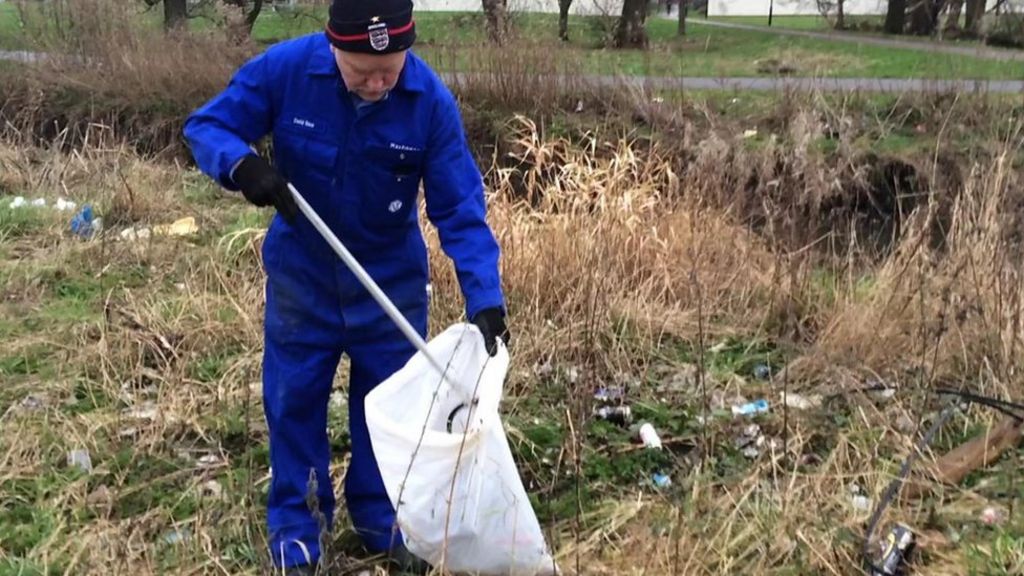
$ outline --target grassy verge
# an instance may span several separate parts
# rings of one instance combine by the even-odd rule
[[[694,24],[686,38],[676,38],[674,21],[656,18],[649,20],[650,51],[603,49],[614,20],[594,17],[574,17],[570,19],[570,43],[557,41],[557,16],[546,14],[516,14],[517,41],[507,49],[525,54],[543,53],[546,59],[582,73],[670,76],[750,76],[773,75],[782,69],[793,75],[836,77],[1021,79],[1024,75],[1018,63],[997,62],[962,55],[930,54],[925,52],[780,36],[765,32],[719,29]],[[479,46],[484,43],[482,15],[474,13],[425,12],[418,15],[419,41],[418,51],[439,68],[450,70],[475,70],[479,59]],[[322,29],[326,11],[306,8],[292,11],[264,10],[253,29],[253,39],[264,44]],[[8,47],[26,47],[33,43],[17,28],[16,9],[0,6],[0,30],[10,30],[4,41]],[[198,19],[191,24],[196,31],[211,28],[210,20]]]
[[[464,99],[471,131],[486,170],[490,220],[504,249],[503,274],[516,341],[502,412],[513,452],[560,565],[586,573],[855,574],[865,519],[858,495],[875,501],[916,440],[916,424],[934,416],[937,405],[925,392],[935,382],[954,383],[1004,398],[1020,398],[1020,319],[1010,312],[1024,304],[1019,272],[1020,131],[1005,132],[1003,108],[981,117],[969,101],[908,104],[888,97],[859,102],[827,97],[766,102],[747,95],[705,93],[666,112],[666,102],[637,104],[631,124],[603,123],[585,110],[544,120],[502,114],[481,100]],[[49,574],[264,573],[268,458],[259,387],[263,293],[259,250],[270,215],[218,190],[204,177],[177,164],[148,161],[117,145],[71,151],[2,143],[0,147],[0,545],[0,571]],[[883,522],[912,523],[926,542],[915,566],[928,574],[1015,573],[1024,561],[1024,530],[1018,476],[1023,451],[1013,450],[990,468],[921,501],[896,501]],[[433,333],[460,319],[462,295],[431,226],[424,226],[433,261]],[[635,429],[592,417],[599,388],[618,388],[639,422],[650,422],[661,432],[664,450],[642,449]],[[90,202],[108,223],[102,237],[82,240],[68,231],[70,213],[53,210],[56,189],[81,206]],[[934,443],[942,451],[993,424],[992,414],[974,408],[956,417]],[[120,238],[125,228],[162,224],[184,216],[197,217],[198,234],[131,242]],[[330,539],[335,567],[368,569],[343,512]],[[344,474],[349,443],[343,402],[336,402],[329,418],[335,488]],[[893,399],[855,391],[878,380],[900,385]],[[734,417],[732,405],[767,399],[768,413]],[[819,406],[783,408],[782,395],[822,396]],[[951,138],[978,137],[970,153],[950,154]],[[47,199],[47,207],[9,207],[15,195]],[[914,143],[893,154],[868,157],[899,137]],[[91,471],[67,464],[74,450],[89,451]],[[979,520],[989,505],[1006,514],[995,526]],[[656,472],[672,478],[670,486],[655,485]],[[344,369],[335,390],[344,399]]]

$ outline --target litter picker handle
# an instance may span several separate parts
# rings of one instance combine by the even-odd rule
[[[290,182],[288,187],[301,210],[328,243],[399,328],[410,342],[426,357],[429,362],[442,378],[446,378],[444,367],[428,352],[426,343],[394,305],[391,301],[353,256],[327,226]]]

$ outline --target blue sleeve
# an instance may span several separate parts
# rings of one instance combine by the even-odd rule
[[[433,115],[424,173],[424,191],[428,218],[437,228],[442,249],[452,260],[466,303],[467,316],[471,319],[482,310],[495,307],[505,310],[498,265],[500,253],[498,244],[486,220],[486,210],[482,177],[469,148],[455,100],[447,89],[440,89]]]
[[[235,73],[226,89],[192,113],[186,121],[183,132],[199,169],[229,190],[239,190],[230,177],[232,169],[241,158],[253,152],[250,146],[269,132],[273,121],[272,108],[267,71],[267,56],[265,52],[248,61]]]

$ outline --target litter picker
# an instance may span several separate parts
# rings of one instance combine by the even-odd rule
[[[405,336],[428,361],[444,380],[446,369],[429,353],[426,343],[354,257],[327,226],[291,183],[287,185],[300,209],[367,290],[395,323]]]

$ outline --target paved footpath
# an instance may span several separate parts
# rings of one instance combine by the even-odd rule
[[[784,28],[706,20],[700,17],[687,18],[687,26],[691,25],[740,30],[824,40],[920,51],[931,53],[961,55],[1003,61],[1017,61],[1024,62],[1024,50],[997,49],[980,45],[974,46],[957,46],[930,40],[910,40],[876,36],[846,32],[801,30]],[[661,12],[659,17],[676,20],[676,15],[667,15]]]
[[[1011,94],[1024,92],[1024,80],[942,80],[920,79],[844,78],[802,77],[673,77],[586,75],[552,79],[569,85],[584,84],[600,86],[642,86],[647,88],[676,90],[704,89],[774,91],[791,90],[837,92],[873,92],[892,93],[915,92],[967,92]],[[46,54],[18,51],[0,51],[0,60],[9,60],[29,63],[45,60]],[[464,73],[441,73],[446,81],[457,83],[469,80],[471,75]]]
[[[953,92],[976,93],[1024,94],[1024,80],[957,80],[799,77],[671,77],[588,75],[552,77],[550,81],[570,87],[582,84],[601,87],[634,86],[650,89],[677,90],[695,89],[706,90],[772,91],[798,90],[803,91],[893,93],[916,92],[948,93]],[[472,80],[472,73],[441,73],[446,81],[456,84]]]

